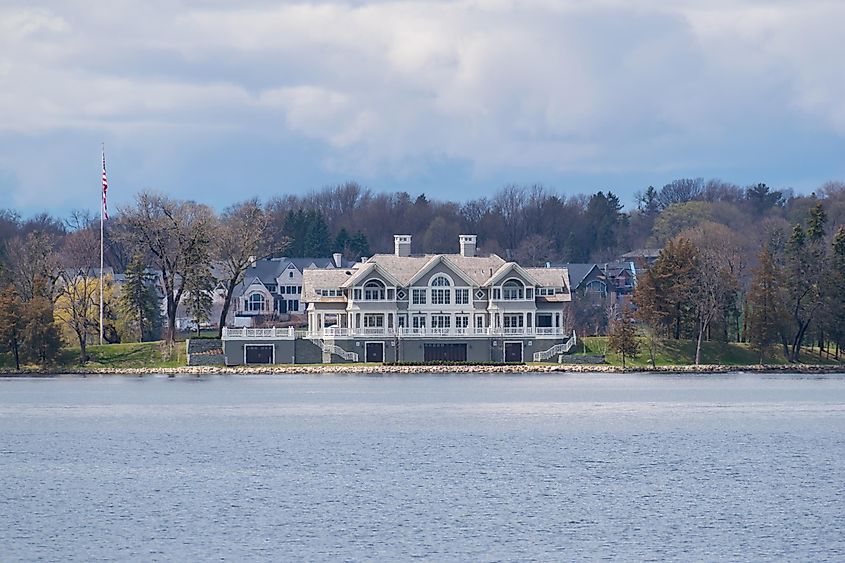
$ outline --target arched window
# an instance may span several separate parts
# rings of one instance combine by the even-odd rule
[[[447,276],[439,275],[432,278],[430,282],[431,288],[431,303],[435,305],[446,305],[451,304],[451,289],[449,289],[451,282]]]
[[[381,281],[373,279],[366,282],[364,286],[364,300],[385,300],[385,286]]]
[[[264,310],[265,300],[264,296],[260,293],[255,292],[251,294],[248,299],[247,304],[247,311],[260,312]]]
[[[447,287],[451,286],[450,279],[443,275],[439,275],[431,279],[430,285],[433,287]]]
[[[510,279],[503,284],[503,299],[508,300],[516,300],[525,298],[525,290],[524,285],[521,281],[514,279]]]
[[[606,295],[607,293],[607,287],[605,283],[601,281],[597,280],[592,280],[586,284],[585,289],[586,293]]]

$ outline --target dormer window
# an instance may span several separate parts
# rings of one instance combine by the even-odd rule
[[[511,279],[506,282],[503,286],[503,300],[521,300],[525,298],[525,287],[519,280]]]
[[[364,300],[385,300],[386,296],[386,292],[384,284],[378,280],[369,280],[364,286]]]

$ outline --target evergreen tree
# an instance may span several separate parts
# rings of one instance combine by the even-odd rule
[[[624,223],[624,217],[621,212],[622,206],[617,196],[610,191],[606,195],[601,191],[590,197],[585,214],[587,228],[590,239],[588,242],[589,248],[596,252],[606,252],[613,249],[617,246],[619,232]]]
[[[807,239],[811,242],[816,242],[821,241],[825,234],[825,224],[827,220],[827,215],[820,201],[810,211],[810,216],[808,221],[807,234]]]
[[[125,279],[121,292],[119,306],[120,311],[126,319],[137,326],[139,342],[143,342],[145,338],[150,336],[160,317],[160,311],[154,285],[153,276],[147,272],[141,256],[136,254],[132,259],[124,273]]]
[[[618,317],[611,322],[611,327],[608,344],[609,348],[621,355],[623,370],[626,366],[626,357],[636,358],[639,354],[640,346],[636,333],[636,328],[633,317],[627,306],[623,306]]]
[[[303,248],[304,256],[311,257],[321,257],[329,254],[331,242],[328,227],[321,213],[317,211],[311,211],[307,212]]]
[[[638,197],[638,210],[644,215],[651,217],[657,216],[660,210],[660,205],[658,199],[658,191],[651,185]]]
[[[348,232],[345,228],[341,228],[334,240],[333,248],[333,252],[338,252],[342,253],[346,255],[348,251],[348,246],[351,238]]]
[[[357,231],[356,233],[349,242],[349,252],[351,257],[355,260],[357,260],[364,256],[370,256],[371,254],[370,246],[366,237],[361,231]]]
[[[842,291],[845,286],[845,227],[840,226],[834,237],[829,272],[827,279],[825,301],[825,315],[824,322],[826,329],[836,346],[836,357],[838,360],[842,348],[845,343],[845,301],[842,297]]]
[[[824,236],[824,225],[826,218],[822,206],[818,205],[811,210],[808,229],[806,233],[799,224],[795,225],[786,250],[786,275],[784,284],[787,303],[790,313],[789,342],[788,359],[792,362],[798,362],[805,337],[824,300],[823,288],[824,278],[828,272],[825,264],[827,256],[821,242]]]
[[[749,313],[749,339],[759,352],[761,365],[765,360],[765,353],[768,347],[777,342],[780,332],[784,312],[782,308],[783,298],[781,291],[781,274],[770,251],[766,247],[760,254],[758,267],[754,270],[748,297]]]
[[[14,360],[16,369],[20,369],[20,349],[24,324],[22,316],[23,303],[14,286],[10,285],[0,295],[0,346],[11,353]]]
[[[693,293],[696,289],[695,278],[698,267],[695,246],[689,239],[679,238],[669,241],[650,270],[639,280],[634,298],[634,302],[641,311],[640,318],[654,328],[662,327],[668,335],[675,339],[680,339],[694,320]]]
[[[186,280],[187,310],[191,320],[195,322],[196,326],[197,335],[200,335],[200,325],[208,321],[210,318],[213,301],[214,279],[207,267],[206,267],[192,273],[188,280]]]

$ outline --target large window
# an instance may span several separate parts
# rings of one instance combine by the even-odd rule
[[[433,277],[430,283],[431,287],[431,303],[435,305],[451,304],[451,289],[445,289],[451,286],[451,281],[445,276],[440,275]]]
[[[423,315],[415,315],[412,319],[412,327],[415,329],[424,329],[426,326],[426,317]]]
[[[426,289],[412,289],[412,304],[417,305],[426,304]]]
[[[447,305],[451,303],[451,291],[448,289],[431,289],[432,296],[431,303],[435,305]]]
[[[364,328],[384,328],[384,314],[365,314],[363,319],[364,323]]]
[[[469,304],[469,289],[455,289],[455,303],[458,304],[465,304],[463,305]]]
[[[507,280],[503,286],[503,296],[504,300],[522,300],[525,296],[525,290],[524,286],[519,280]]]
[[[432,329],[448,330],[451,325],[451,319],[449,315],[432,315],[431,322]]]
[[[385,286],[380,280],[369,280],[364,286],[364,300],[385,300]]]
[[[587,293],[605,295],[607,294],[607,287],[605,283],[597,280],[592,280],[586,285],[585,290]]]
[[[252,312],[259,312],[264,311],[265,307],[265,300],[264,296],[260,293],[254,293],[249,296],[246,305],[246,310]]]
[[[457,315],[455,318],[455,327],[464,329],[468,328],[469,324],[469,315]]]
[[[524,319],[522,314],[505,314],[503,317],[504,328],[523,328],[524,324]]]

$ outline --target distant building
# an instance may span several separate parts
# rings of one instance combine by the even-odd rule
[[[307,269],[329,270],[352,265],[344,260],[339,252],[329,258],[272,258],[255,260],[246,270],[243,281],[236,287],[232,297],[230,320],[226,323],[236,326],[254,326],[262,321],[278,319],[286,315],[304,315],[305,305],[301,298],[303,287],[303,274]]]

